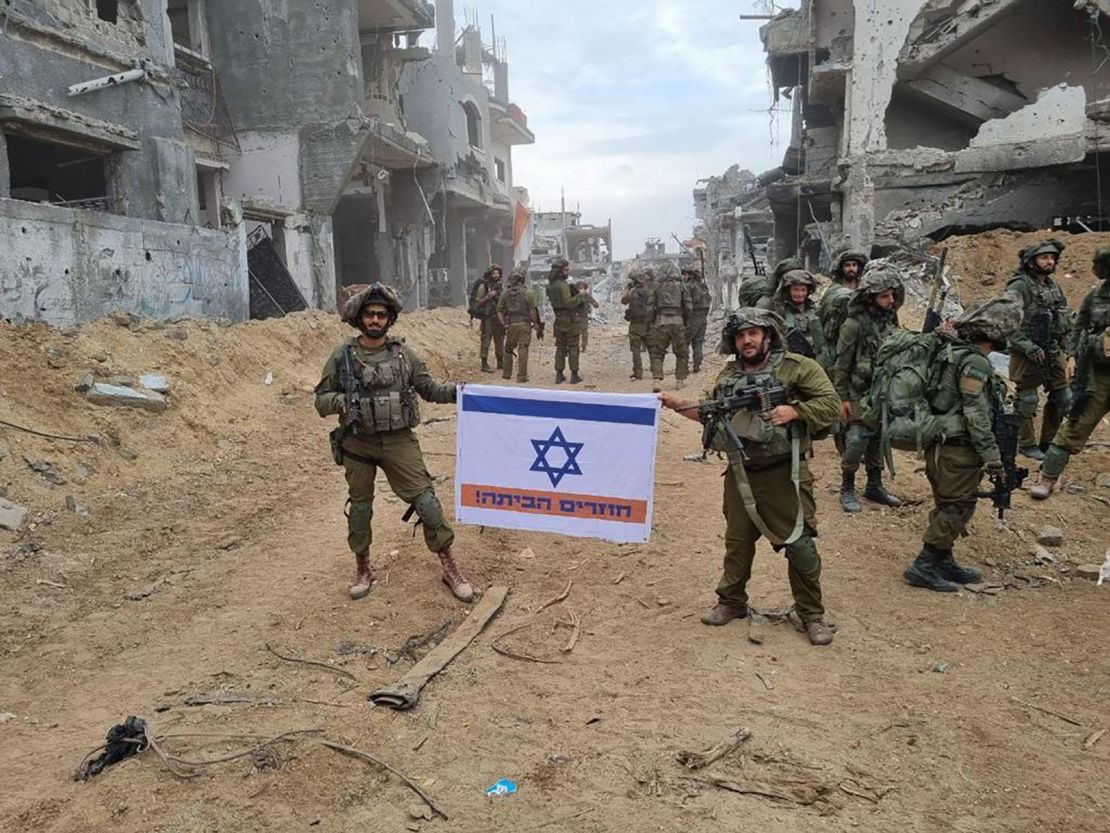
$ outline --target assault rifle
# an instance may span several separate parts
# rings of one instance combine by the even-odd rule
[[[1027,330],[1031,341],[1046,354],[1046,360],[1053,353],[1053,332],[1054,314],[1052,310],[1042,309],[1030,316]]]
[[[741,388],[731,395],[700,401],[697,406],[699,419],[704,425],[702,441],[703,449],[707,452],[711,449],[716,429],[718,425],[723,429],[728,440],[735,450],[746,460],[747,456],[742,443],[731,423],[730,418],[734,413],[743,410],[761,414],[766,414],[776,407],[787,403],[794,394],[792,389],[779,385],[767,387],[752,386]]]
[[[988,475],[993,488],[988,492],[977,492],[976,497],[990,500],[997,510],[999,520],[1003,520],[1006,511],[1010,509],[1012,492],[1020,488],[1029,474],[1029,469],[1018,467],[1016,461],[1019,431],[1019,418],[1015,413],[996,412],[994,422],[994,434],[1001,454],[1002,470]]]
[[[943,321],[943,310],[949,290],[950,285],[944,273],[948,249],[943,249],[934,273],[934,281],[924,322],[922,332],[927,334],[933,332]]]
[[[811,358],[816,358],[814,350],[806,334],[798,328],[794,327],[787,332],[786,337],[787,346],[790,351]]]
[[[1076,361],[1075,374],[1071,385],[1072,391],[1072,404],[1067,417],[1069,421],[1073,423],[1079,420],[1091,397],[1087,383],[1089,372],[1092,350],[1086,333],[1081,333],[1077,342],[1080,346]]]
[[[344,357],[340,375],[340,379],[344,389],[346,405],[340,419],[340,425],[343,437],[356,432],[362,421],[361,383],[355,368],[352,349],[348,347],[344,352]]]

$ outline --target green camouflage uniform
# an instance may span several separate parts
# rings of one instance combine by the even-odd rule
[[[553,328],[555,343],[555,370],[561,378],[567,363],[573,376],[579,375],[579,342],[583,317],[586,313],[586,305],[590,302],[587,295],[574,292],[566,279],[556,272],[549,277],[547,296],[551,303],[555,318]]]
[[[1080,308],[1073,333],[1069,352],[1079,359],[1079,373],[1086,364],[1086,373],[1076,380],[1076,389],[1081,389],[1083,401],[1079,403],[1080,412],[1071,414],[1056,434],[1042,466],[1042,476],[1056,480],[1062,474],[1071,455],[1080,453],[1094,430],[1110,410],[1110,249],[1099,249],[1094,258],[1095,273],[1101,281],[1085,298]]]
[[[388,338],[384,346],[372,351],[363,348],[357,337],[352,337],[334,351],[325,364],[321,380],[315,390],[315,408],[321,416],[339,414],[347,397],[340,377],[345,350],[352,350],[356,370],[362,381],[362,421],[354,433],[342,440],[342,458],[349,490],[348,545],[356,555],[368,551],[372,540],[371,524],[376,473],[379,468],[384,472],[392,490],[402,502],[413,506],[421,520],[425,543],[432,552],[440,553],[453,542],[454,533],[435,494],[432,478],[426,468],[419,442],[413,430],[420,422],[417,395],[430,402],[447,403],[456,401],[455,384],[434,382],[423,360],[399,338]]]
[[[784,319],[786,331],[786,338],[788,349],[819,361],[825,353],[824,334],[812,296],[817,286],[816,279],[809,273],[802,270],[793,270],[784,275],[770,308]],[[807,287],[808,293],[806,300],[799,308],[791,299],[790,294],[791,286],[799,285]]]
[[[782,277],[787,272],[804,268],[802,264],[797,258],[789,257],[778,262],[770,276],[760,275],[751,276],[743,281],[738,291],[738,302],[741,307],[760,307],[770,309],[770,302],[778,288]]]
[[[503,375],[504,380],[512,378],[514,356],[518,359],[517,382],[528,382],[528,361],[533,325],[539,320],[535,296],[531,289],[523,285],[523,275],[518,280],[515,272],[508,289],[501,295],[498,305],[498,313],[505,318],[507,326]]]
[[[699,372],[703,361],[708,315],[712,305],[712,297],[711,292],[702,276],[691,274],[686,283],[691,301],[691,318],[687,321],[686,332],[686,339],[688,347],[692,352],[693,372]]]
[[[643,368],[642,353],[646,350],[650,354],[650,345],[654,316],[654,289],[651,272],[643,270],[630,275],[633,282],[623,294],[620,303],[629,307],[625,312],[625,318],[629,323],[628,332],[632,361],[632,378],[638,380],[643,378]]]
[[[480,327],[480,358],[483,366],[488,365],[490,345],[493,344],[497,368],[501,368],[503,364],[506,331],[495,314],[502,288],[501,280],[493,281],[491,276],[494,269],[500,267],[490,267],[483,276],[476,295],[476,306],[479,313]]]
[[[786,541],[797,519],[798,503],[792,478],[791,432],[798,431],[800,456],[798,489],[805,522],[799,537],[793,543],[773,546],[778,551],[784,550],[788,563],[788,575],[797,613],[805,623],[823,618],[824,610],[820,583],[821,561],[814,539],[817,535],[813,478],[805,460],[811,444],[810,434],[828,429],[840,410],[836,392],[824,371],[810,358],[782,351],[781,336],[776,333],[774,346],[763,369],[753,373],[746,371],[738,358],[728,363],[719,376],[711,396],[730,393],[741,387],[777,384],[790,388],[798,398],[791,403],[800,413],[800,420],[778,429],[760,418],[733,421],[749,459],[743,466],[759,517],[771,533]],[[762,534],[744,504],[735,476],[729,471],[724,478],[723,511],[726,519],[724,571],[716,590],[720,603],[742,611],[748,610],[747,584],[750,578],[758,539]],[[731,336],[722,339],[722,352],[733,352]],[[755,310],[741,310],[737,316],[751,318]]]
[[[818,314],[824,334],[825,351],[819,360],[830,376],[833,374],[836,361],[840,330],[847,315],[847,311],[854,289],[845,285],[847,280],[843,273],[844,264],[849,261],[856,261],[860,266],[857,282],[862,278],[862,274],[870,259],[862,252],[849,250],[841,253],[835,259],[831,273],[832,284],[827,288],[821,297],[818,307]]]
[[[663,272],[662,279],[654,289],[653,304],[655,315],[650,348],[652,378],[659,380],[664,379],[664,362],[669,348],[676,356],[676,381],[683,382],[688,374],[688,351],[686,343],[686,323],[693,316],[689,292],[673,264],[667,264],[670,268]]]
[[[1024,313],[1022,330],[1011,342],[1010,377],[1017,387],[1017,410],[1020,417],[1019,446],[1024,449],[1036,447],[1046,450],[1070,407],[1071,398],[1067,375],[1067,348],[1071,335],[1072,321],[1063,290],[1052,277],[1034,274],[1029,264],[1034,252],[1056,249],[1058,255],[1065,247],[1055,241],[1045,241],[1022,252],[1023,265],[1007,282],[1007,291],[1021,298]],[[1049,318],[1050,343],[1041,347],[1047,347],[1043,364],[1039,364],[1031,358],[1040,348],[1032,339],[1036,320],[1046,314]],[[1039,442],[1034,427],[1039,401],[1038,390],[1043,387],[1048,394]]]

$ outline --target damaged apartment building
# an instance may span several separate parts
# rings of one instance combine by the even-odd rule
[[[826,265],[829,253],[843,246],[870,247],[878,254],[917,240],[998,227],[1029,228],[1107,229],[1105,171],[1110,172],[1110,50],[1101,30],[1110,20],[1107,0],[804,0],[798,9],[778,13],[760,29],[776,100],[788,97],[793,109],[792,138],[781,167],[760,176],[759,191],[773,217],[772,258],[802,252],[812,266]]]
[[[571,263],[571,276],[577,278],[602,278],[610,273],[612,265],[612,220],[603,226],[582,223],[581,211],[567,211],[564,206],[560,211],[546,212],[536,212],[534,216],[535,232],[529,271],[532,279],[545,279],[549,273],[551,261],[558,257],[564,257]]]
[[[457,41],[452,0],[322,0],[300,5],[276,0],[6,0],[0,7],[0,230],[10,242],[0,254],[0,317],[65,323],[90,320],[118,308],[154,318],[187,315],[262,317],[310,306],[334,309],[346,285],[381,279],[396,285],[409,305],[463,303],[468,279],[491,261],[511,257],[514,213],[511,148],[534,140],[522,111],[510,102],[504,48],[484,47],[477,26],[466,26]],[[421,33],[436,29],[436,48],[420,46]]]

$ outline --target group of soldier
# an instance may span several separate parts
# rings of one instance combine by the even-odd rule
[[[831,643],[836,628],[824,621],[813,478],[806,461],[813,443],[831,434],[841,455],[840,505],[848,513],[861,511],[854,481],[861,462],[868,476],[862,498],[893,508],[901,504],[883,485],[883,420],[877,419],[872,386],[881,364],[883,346],[898,342],[905,288],[896,268],[858,252],[845,252],[834,261],[831,285],[816,304],[817,279],[794,261],[782,261],[770,276],[740,287],[745,305],[725,320],[718,351],[730,358],[705,401],[659,393],[663,406],[708,425],[709,446],[729,459],[724,485],[725,557],[715,605],[701,620],[716,627],[750,614],[746,589],[759,537],[786,555],[794,606],[792,622],[817,646]],[[973,518],[983,473],[996,477],[1006,465],[997,427],[1008,414],[1006,385],[994,371],[989,353],[1009,351],[1022,455],[1044,461],[1039,482],[1030,490],[1033,498],[1048,499],[1071,456],[1078,453],[1110,407],[1110,249],[1098,250],[1092,268],[1100,282],[1084,299],[1075,321],[1053,276],[1064,245],[1050,239],[1024,250],[1006,292],[944,323],[934,334],[940,347],[921,374],[932,380],[923,407],[946,427],[922,448],[934,502],[920,552],[903,574],[911,585],[947,593],[982,579],[979,571],[958,564],[952,549]],[[388,331],[402,310],[394,290],[375,282],[350,299],[340,316],[359,332],[331,353],[315,393],[320,416],[339,415],[339,425],[332,433],[333,457],[345,470],[348,487],[348,543],[357,563],[351,598],[365,597],[374,582],[369,556],[375,476],[380,467],[394,491],[420,519],[427,547],[440,558],[444,582],[459,601],[472,601],[475,592],[454,561],[452,530],[434,490],[413,428],[420,423],[417,397],[434,402],[455,402],[456,386],[434,382],[419,355]],[[675,351],[677,383],[687,378],[689,348],[699,369],[710,297],[700,273],[663,267],[658,276],[635,268],[622,302],[627,305],[634,378],[642,378],[641,350],[648,347],[653,379],[662,380],[665,351]],[[517,356],[517,381],[527,381],[528,347],[533,331],[542,338],[543,325],[523,271],[515,271],[503,293],[495,280],[479,294],[506,330],[502,374],[509,379]],[[546,290],[555,314],[556,382],[562,382],[568,361],[572,383],[579,381],[581,320],[592,298],[568,284],[569,263],[556,261]],[[1050,393],[1038,442],[1033,429],[1041,386]],[[493,336],[483,316],[483,370]]]

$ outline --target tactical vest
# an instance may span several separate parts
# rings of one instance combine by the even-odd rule
[[[745,452],[755,468],[775,458],[781,458],[791,454],[793,431],[800,440],[799,451],[804,455],[811,443],[805,423],[799,419],[788,426],[775,426],[767,419],[758,418],[753,419],[742,413],[732,415],[731,422],[744,444]],[[798,361],[780,352],[774,352],[764,369],[756,373],[744,373],[738,359],[730,363],[718,378],[715,395],[733,396],[740,388],[752,387],[767,388],[782,385],[789,385],[798,368]],[[725,452],[731,447],[723,432],[718,431],[713,440],[713,450]]]
[[[1095,365],[1102,368],[1110,366],[1110,281],[1104,280],[1091,294],[1091,301],[1089,313],[1090,318],[1087,330],[1079,335],[1079,351],[1085,350],[1089,351],[1090,360]]]
[[[853,393],[862,394],[870,389],[874,373],[874,363],[881,344],[884,338],[897,329],[897,317],[893,314],[887,313],[877,318],[868,311],[857,315],[860,322],[859,336],[856,345],[850,383]]]
[[[690,290],[693,312],[699,316],[707,315],[712,305],[711,294],[709,289],[706,284],[700,281],[693,281],[688,285]]]
[[[679,279],[665,279],[657,288],[655,298],[656,313],[671,314],[682,314],[683,310],[682,298],[683,290],[683,285]]]
[[[527,296],[528,292],[527,288],[521,284],[511,285],[504,295],[505,313],[510,323],[522,323],[531,321],[531,317],[529,301]]]
[[[654,317],[654,311],[652,301],[653,290],[649,287],[641,286],[635,286],[629,292],[629,301],[625,316],[626,320],[633,323],[650,323]]]
[[[549,279],[546,289],[547,296],[556,315],[566,315],[571,312],[564,299],[564,288],[569,288],[569,284],[562,278]]]
[[[415,427],[421,423],[417,396],[411,384],[411,369],[404,351],[403,342],[391,339],[386,343],[385,347],[370,354],[367,363],[362,362],[368,353],[363,350],[354,352],[354,363],[361,380],[361,397],[362,419],[359,429],[361,433],[381,433]]]
[[[810,308],[803,312],[799,312],[793,305],[779,305],[777,310],[782,316],[787,328],[786,340],[789,351],[817,359],[823,358],[825,343],[823,332],[815,310]]]
[[[1030,299],[1023,311],[1022,333],[1036,342],[1035,333],[1038,326],[1038,315],[1042,316],[1047,313],[1049,320],[1048,328],[1053,349],[1062,349],[1064,340],[1070,328],[1071,317],[1063,291],[1057,282],[1050,277],[1044,282],[1024,270],[1016,273],[1007,284],[1007,290],[1018,284],[1023,284],[1028,288]]]

